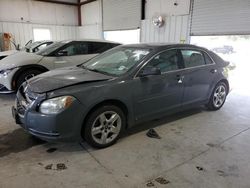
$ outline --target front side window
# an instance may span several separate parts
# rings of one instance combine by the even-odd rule
[[[146,56],[150,53],[150,49],[144,49],[128,47],[121,47],[123,48],[114,49],[98,56],[90,60],[82,65],[82,67],[93,71],[105,73],[116,76],[122,75],[128,71],[133,67]]]
[[[154,57],[146,66],[156,67],[160,69],[162,73],[170,71],[173,71],[178,69],[178,57],[177,50],[170,50],[163,52]]]
[[[49,43],[44,43],[40,45],[39,45],[33,49],[33,52],[36,52],[46,47],[51,44],[53,43],[51,42]]]
[[[67,44],[69,41],[64,41],[60,42],[56,42],[52,44],[47,47],[40,50],[36,53],[38,55],[47,56],[53,53],[60,48]]]
[[[185,67],[188,68],[194,67],[201,66],[206,64],[205,61],[203,54],[201,52],[193,50],[181,50],[181,51],[183,58]]]

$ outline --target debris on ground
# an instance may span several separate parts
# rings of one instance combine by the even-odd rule
[[[49,153],[52,153],[56,151],[58,149],[56,148],[50,148],[46,150],[48,154]]]
[[[204,169],[204,168],[199,166],[195,167],[198,169],[196,170],[203,171]]]
[[[225,172],[222,170],[217,170],[217,173],[220,174],[218,175],[223,177],[227,176]]]
[[[154,183],[150,181],[151,182],[147,182],[146,185],[148,187],[153,187],[154,185]]]
[[[155,181],[161,184],[169,184],[170,182],[171,181],[164,179],[166,178],[160,177],[159,177],[155,179]]]
[[[67,169],[66,165],[63,163],[59,163],[56,165],[57,167],[56,171],[57,170],[63,170]]]
[[[45,169],[48,170],[58,170],[58,171],[67,169],[66,165],[63,163],[58,163],[58,165],[57,163],[53,169],[53,164],[49,164],[45,166]]]
[[[149,129],[149,131],[145,134],[149,137],[152,138],[161,139],[161,138],[158,134],[154,129]]]
[[[46,171],[47,170],[51,170],[53,165],[54,164],[49,164],[45,166]]]

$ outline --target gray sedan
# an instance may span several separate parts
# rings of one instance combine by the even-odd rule
[[[139,123],[164,116],[168,114],[196,106],[205,105],[211,110],[219,110],[223,105],[229,91],[229,85],[223,69],[229,64],[214,53],[206,49],[191,45],[179,44],[139,44],[134,45],[119,46],[96,57],[81,65],[73,67],[58,69],[36,76],[21,86],[17,94],[16,106],[11,110],[16,121],[20,125],[31,134],[44,140],[51,141],[68,141],[84,139],[93,146],[101,148],[109,146],[115,143],[123,131]]]

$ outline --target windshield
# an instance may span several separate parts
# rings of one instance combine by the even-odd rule
[[[22,48],[21,47],[21,51],[24,51],[29,50],[42,43],[40,42],[42,41],[39,41],[31,43],[26,46]]]
[[[118,76],[123,74],[133,67],[147,55],[149,54],[150,50],[150,49],[137,48],[129,47],[119,47],[121,48],[114,49],[96,57],[81,65],[82,67],[93,71],[110,74],[111,75]]]
[[[26,46],[25,48],[30,49],[31,49],[37,46],[43,42],[39,41],[36,41],[38,42],[34,42]]]
[[[39,55],[46,56],[53,52],[59,48],[65,45],[67,43],[65,42],[56,42],[40,50],[35,54]]]

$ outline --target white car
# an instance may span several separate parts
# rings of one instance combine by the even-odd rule
[[[16,53],[1,60],[0,61],[0,93],[10,93],[16,91],[22,83],[30,78],[35,76],[46,71],[58,68],[77,65],[83,63],[88,60],[92,58],[98,54],[110,49],[121,44],[102,40],[72,40],[70,41],[65,41],[57,42],[41,50],[36,53],[30,53],[22,52]]]
[[[35,41],[37,42],[29,43],[24,47],[21,49],[20,50],[21,51],[25,51],[27,52],[34,53],[44,48],[53,43],[53,41]],[[4,51],[0,52],[0,60],[6,57],[15,53],[19,52],[19,50],[8,50],[9,51]]]

